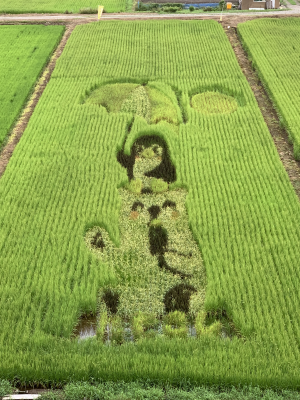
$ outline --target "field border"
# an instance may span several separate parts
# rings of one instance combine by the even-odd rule
[[[273,102],[265,89],[257,71],[253,69],[251,62],[235,27],[229,27],[225,24],[222,25],[229,40],[241,69],[247,80],[251,88],[259,107],[269,131],[272,137],[282,163],[289,177],[291,183],[300,201],[300,162],[294,159],[293,144],[290,142],[287,131],[280,122],[280,117],[274,106]]]
[[[0,179],[5,171],[9,161],[15,148],[23,134],[27,126],[37,104],[50,79],[56,64],[56,62],[60,56],[76,24],[62,24],[65,25],[65,31],[54,51],[50,57],[49,61],[42,70],[38,79],[34,85],[33,89],[26,100],[23,108],[12,128],[6,139],[6,143],[2,148],[0,155]],[[63,25],[61,24],[54,24],[57,25]]]

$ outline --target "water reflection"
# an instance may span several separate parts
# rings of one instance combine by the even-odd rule
[[[75,335],[81,340],[83,340],[91,337],[96,336],[97,319],[96,316],[90,316],[88,317],[81,317],[78,324],[75,329]]]

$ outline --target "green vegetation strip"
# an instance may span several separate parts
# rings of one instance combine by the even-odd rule
[[[0,148],[13,125],[19,115],[22,108],[29,95],[32,88],[42,70],[61,37],[64,30],[64,26],[44,26],[0,26],[0,33],[1,38],[0,45],[0,103],[1,107],[0,118]]]
[[[283,19],[266,19],[251,21],[238,25],[238,32],[241,37],[243,44],[260,76],[281,118],[282,123],[288,131],[289,135],[294,147],[294,155],[296,159],[300,160],[300,120],[299,116],[300,102],[300,47],[298,38],[300,29],[300,21],[296,18],[287,18]]]
[[[0,0],[0,13],[12,13],[14,14],[23,13],[79,13],[90,14],[97,13],[98,3],[91,0],[61,0],[63,1],[51,0],[47,1],[29,0],[25,1],[21,0],[13,0],[9,2],[5,0]],[[132,7],[132,0],[102,0],[100,5],[104,5],[104,12],[120,12],[129,11]]]
[[[120,382],[116,383],[112,382],[100,383],[92,385],[84,382],[67,384],[62,390],[54,390],[41,393],[40,400],[81,400],[85,398],[87,400],[151,400],[251,400],[300,400],[300,393],[286,390],[262,390],[258,387],[230,388],[215,387],[209,388],[204,386],[196,387],[187,385],[183,385],[179,388],[170,386],[154,385],[148,383],[134,382],[130,383]],[[0,380],[0,397],[11,393],[13,389],[8,381]]]
[[[0,376],[22,382],[53,384],[66,381],[91,379],[180,383],[186,381],[196,384],[252,385],[296,388],[299,384],[299,351],[300,329],[297,311],[300,306],[299,289],[300,205],[282,165],[254,97],[221,26],[215,21],[149,21],[145,22],[105,22],[79,26],[74,30],[45,90],[0,182],[0,266],[1,274],[0,297]],[[86,340],[71,337],[80,315],[98,312],[101,289],[126,283],[137,291],[140,276],[146,269],[142,261],[136,274],[126,275],[131,265],[116,269],[91,252],[85,241],[86,233],[95,226],[105,230],[116,249],[132,237],[122,235],[119,222],[122,204],[119,191],[129,184],[127,170],[119,163],[129,157],[137,138],[144,135],[158,135],[166,142],[176,173],[174,182],[167,187],[171,192],[183,187],[188,192],[186,202],[189,224],[202,256],[207,282],[204,305],[205,311],[226,313],[233,322],[238,334],[232,337],[211,337],[207,335],[170,339],[165,335],[117,345],[107,345],[96,337]],[[138,107],[145,97],[142,90],[125,98],[132,100],[132,107],[108,113],[109,103],[94,104],[86,100],[103,85],[124,82],[156,87],[180,113],[176,114],[168,110],[172,123],[163,119],[158,107],[150,101],[151,113]],[[192,108],[192,97],[204,92],[218,92],[225,96],[211,114]],[[136,259],[135,246],[140,251],[151,251],[141,235],[141,242],[135,243],[123,262],[129,264]],[[239,105],[232,108],[233,102],[222,101],[233,97]],[[221,112],[227,104],[232,112]],[[210,101],[219,101],[215,95]],[[151,118],[160,115],[156,122]]]

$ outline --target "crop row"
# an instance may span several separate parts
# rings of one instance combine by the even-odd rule
[[[152,21],[148,22],[107,22],[77,27],[71,37],[0,182],[0,327],[1,377],[45,383],[79,379],[146,380],[176,382],[182,381],[231,384],[236,383],[296,387],[298,383],[299,348],[300,332],[298,311],[300,304],[299,291],[300,205],[287,176],[249,86],[240,69],[222,27],[213,21]],[[172,188],[185,187],[188,191],[186,206],[190,225],[203,259],[207,278],[205,305],[207,311],[225,311],[243,337],[228,339],[205,337],[196,340],[155,338],[116,346],[108,346],[96,340],[78,341],[70,338],[81,314],[96,313],[99,291],[106,285],[118,285],[122,271],[94,256],[87,247],[84,239],[87,231],[96,225],[106,230],[115,245],[129,239],[120,235],[119,224],[121,201],[118,188],[128,181],[126,170],[118,163],[117,155],[127,136],[128,152],[137,138],[145,134],[162,136],[168,146],[177,177]],[[145,120],[126,113],[108,113],[105,107],[81,101],[90,91],[104,83],[132,82],[145,83],[151,80],[160,82],[177,96],[184,122],[175,130],[165,121],[149,126]],[[215,105],[215,113],[194,109],[191,102],[192,96],[203,92],[220,92],[223,96],[209,95],[210,101],[237,100],[231,112]]]
[[[276,108],[280,116],[282,123],[287,129],[294,148],[294,155],[296,159],[300,160],[300,121],[299,117],[300,99],[300,80],[299,82],[300,67],[299,56],[300,58],[299,34],[300,24],[298,18],[288,18],[284,19],[267,19],[252,21],[239,25],[238,31],[254,66],[258,71],[261,79],[271,97]]]
[[[29,0],[25,2],[21,0],[15,0],[8,2],[4,0],[0,0],[0,12],[3,13],[57,13],[78,13],[93,14],[97,13],[98,4],[90,0],[64,0],[59,2],[56,0],[52,0],[45,2],[41,2],[37,0]],[[102,0],[101,4],[104,8],[105,12],[122,12],[129,10],[132,6],[132,0]]]
[[[0,26],[0,33],[1,36],[0,49],[1,56],[0,61],[0,101],[1,105],[0,122],[0,148],[13,125],[42,69],[48,60],[51,53],[57,44],[64,30],[63,26]]]

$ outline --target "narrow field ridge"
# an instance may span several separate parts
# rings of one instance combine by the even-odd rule
[[[0,155],[0,178],[1,178],[7,166],[11,156],[15,148],[26,128],[28,124],[32,114],[45,88],[50,79],[52,73],[55,67],[57,59],[59,58],[67,42],[67,41],[76,25],[74,24],[69,24],[66,28],[65,32],[58,46],[54,52],[49,62],[44,69],[41,76],[35,86],[33,93],[25,106],[21,116],[14,127],[6,145],[4,147]]]
[[[250,62],[238,36],[236,28],[227,26],[223,24],[224,29],[235,53],[240,66],[252,90],[270,133],[273,139],[280,158],[289,176],[291,184],[292,184],[300,200],[300,162],[295,160],[293,154],[293,147],[288,138],[288,134],[285,129],[280,126],[279,117],[258,76],[257,72],[253,70]]]
[[[3,400],[33,400],[38,398],[39,396],[40,398],[40,394],[14,394],[9,396],[3,397]]]
[[[187,20],[206,20],[208,19],[219,20],[222,15],[222,20],[234,24],[246,21],[250,19],[263,18],[279,18],[291,16],[294,17],[300,17],[300,8],[298,5],[296,8],[277,11],[258,11],[222,13],[220,12],[192,14],[173,14],[143,13],[139,12],[127,13],[106,13],[102,15],[101,20],[168,20],[172,19]],[[96,22],[98,19],[96,14],[73,14],[69,15],[63,14],[51,14],[0,14],[0,24],[7,23],[21,23],[39,21],[53,23],[57,23],[65,21],[77,23]]]

